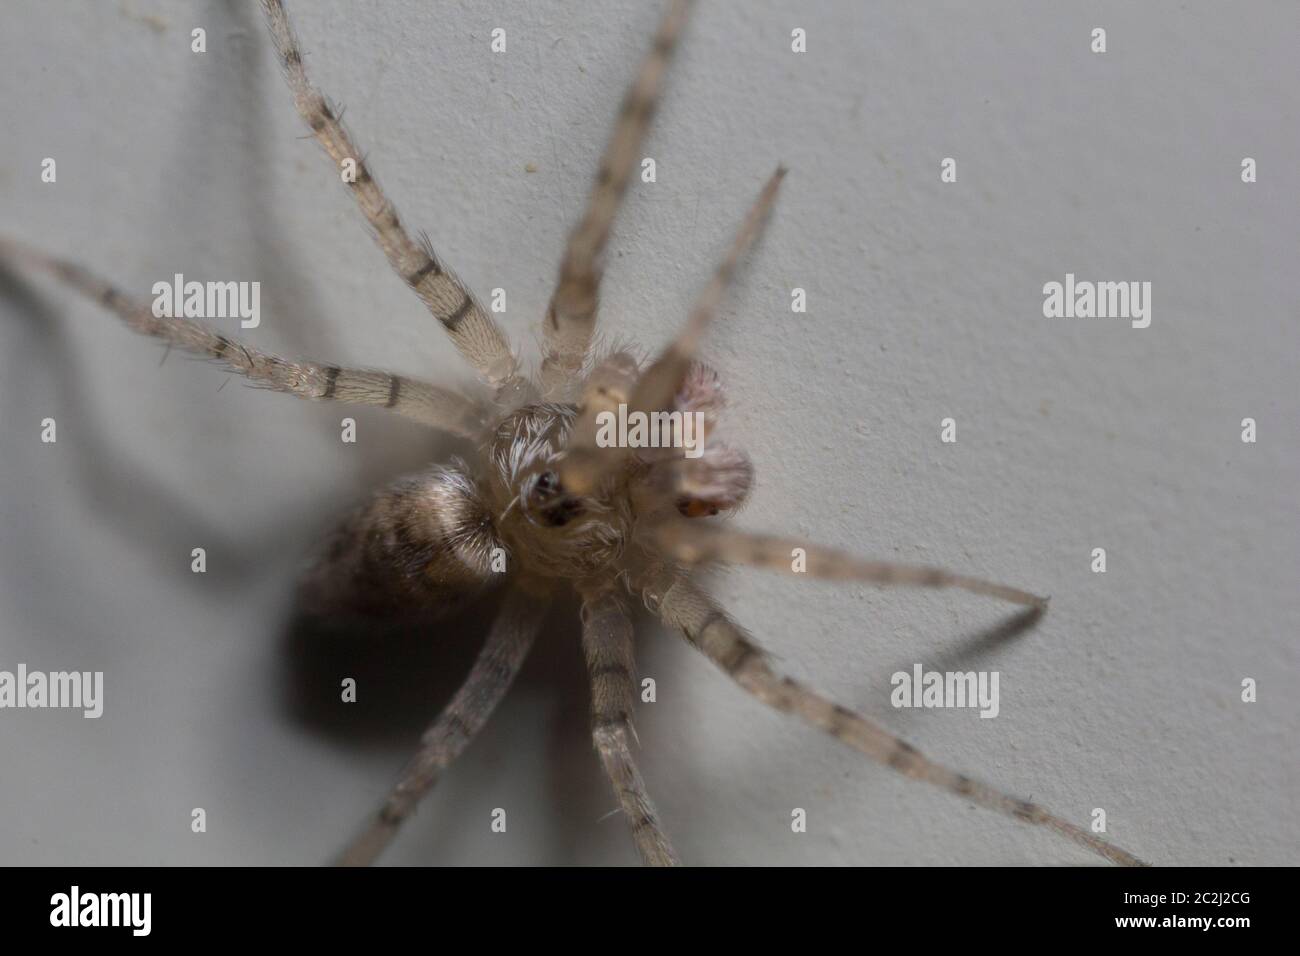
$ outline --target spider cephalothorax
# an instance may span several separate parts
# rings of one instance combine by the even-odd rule
[[[718,373],[699,362],[692,362],[663,419],[676,423],[695,413],[702,423],[697,455],[688,457],[670,443],[669,429],[650,447],[632,449],[595,482],[582,482],[586,493],[574,493],[564,481],[570,443],[578,421],[590,422],[631,400],[629,387],[638,376],[638,363],[625,351],[616,351],[597,363],[582,385],[582,405],[547,402],[525,405],[503,416],[485,447],[491,497],[498,505],[495,527],[525,570],[538,576],[582,579],[597,573],[622,571],[621,558],[635,535],[638,519],[653,526],[674,509],[685,517],[713,516],[736,509],[746,498],[752,483],[752,466],[743,452],[723,443],[705,440],[715,429],[724,403]],[[574,440],[578,453],[590,449],[580,438]]]
[[[723,397],[717,374],[695,359],[703,334],[774,201],[784,169],[769,179],[677,337],[650,362],[639,362],[623,349],[592,359],[602,257],[690,4],[673,0],[625,98],[584,213],[566,247],[542,329],[542,357],[537,376],[524,375],[503,331],[457,278],[443,267],[427,238],[412,239],[332,105],[311,83],[281,0],[263,0],[271,35],[299,114],[335,164],[396,274],[412,288],[490,392],[486,399],[385,372],[282,359],[186,318],[164,317],[77,266],[0,239],[0,255],[58,276],[115,312],[134,330],[222,363],[261,386],[316,400],[380,406],[473,442],[477,453],[392,484],[346,520],[303,583],[303,598],[323,613],[449,610],[492,584],[502,585],[503,604],[465,683],[433,723],[378,814],[342,856],[345,863],[368,863],[379,855],[418,801],[481,728],[521,667],[551,597],[568,588],[581,600],[582,641],[592,690],[593,742],[645,863],[678,862],[633,759],[634,657],[627,591],[761,702],[799,717],[882,765],[1013,818],[1047,827],[1112,861],[1136,864],[1136,858],[1076,824],[936,763],[870,720],[775,672],[762,648],[699,586],[691,566],[719,561],[842,580],[930,587],[959,587],[1043,612],[1045,601],[1021,590],[935,569],[869,561],[797,540],[743,533],[715,520],[739,508],[750,491],[754,473],[748,457],[717,430]],[[601,430],[614,413],[650,416],[652,430],[689,415],[699,427],[689,451],[665,442],[602,441]]]
[[[611,565],[621,556],[631,535],[634,518],[625,480],[613,476],[591,494],[580,497],[568,494],[560,483],[559,468],[578,410],[572,404],[540,403],[525,406],[505,417],[495,430],[486,454],[491,464],[490,484],[497,502],[503,502],[498,519],[500,532],[523,569],[543,577],[584,578]]]

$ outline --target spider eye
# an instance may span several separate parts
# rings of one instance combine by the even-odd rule
[[[562,527],[575,517],[582,513],[583,509],[581,502],[576,499],[566,497],[558,501],[553,505],[542,512],[542,517],[546,524],[552,527]]]
[[[581,500],[564,494],[557,471],[546,471],[537,476],[527,494],[526,499],[527,511],[533,519],[547,526],[554,527],[563,526],[583,511]]]

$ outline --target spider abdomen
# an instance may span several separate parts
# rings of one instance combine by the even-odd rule
[[[329,613],[387,614],[412,610],[446,612],[458,607],[480,592],[496,572],[506,570],[505,552],[497,536],[489,509],[462,465],[437,466],[421,474],[404,478],[377,493],[338,528],[302,582],[303,606]]]

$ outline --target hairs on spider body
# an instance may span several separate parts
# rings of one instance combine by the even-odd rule
[[[575,422],[629,400],[628,386],[636,380],[638,365],[628,352],[618,350],[596,365],[582,387],[583,403],[537,402],[504,412],[480,442],[476,459],[437,466],[384,490],[341,527],[305,580],[303,605],[320,612],[448,611],[458,607],[506,571],[542,581],[624,577],[659,551],[652,532],[679,515],[693,517],[733,512],[747,498],[754,476],[747,456],[730,446],[709,439],[700,458],[687,459],[667,448],[649,448],[631,453],[587,494],[568,494],[559,477]],[[711,439],[724,403],[718,373],[694,361],[672,403],[674,412],[700,412]]]
[[[846,581],[964,590],[1021,605],[1031,621],[1044,611],[1047,602],[1023,590],[944,570],[867,560],[804,541],[739,531],[711,518],[738,509],[751,489],[754,471],[744,453],[716,437],[724,397],[716,373],[695,359],[703,336],[774,202],[784,169],[769,178],[679,332],[650,362],[638,362],[623,348],[592,360],[602,258],[690,4],[673,0],[625,97],[582,216],[570,236],[542,327],[542,357],[536,380],[523,376],[505,333],[434,253],[428,237],[410,235],[332,104],[311,84],[282,0],[261,0],[296,110],[336,167],[352,166],[347,188],[395,273],[411,288],[493,396],[487,405],[439,385],[385,372],[281,358],[185,318],[164,317],[77,265],[0,238],[0,258],[52,274],[118,315],[132,330],[216,361],[260,386],[310,399],[381,407],[475,442],[476,454],[401,480],[378,494],[344,523],[303,583],[303,596],[322,611],[450,610],[497,579],[508,582],[497,617],[464,684],[430,726],[379,810],[339,858],[349,864],[374,862],[434,783],[480,730],[520,670],[554,591],[572,586],[581,600],[582,641],[592,695],[592,740],[643,861],[657,866],[679,862],[633,759],[635,663],[632,629],[623,591],[629,592],[760,702],[799,718],[889,769],[1021,822],[1040,825],[1115,863],[1139,864],[1139,859],[1072,822],[931,760],[887,730],[776,671],[758,643],[696,583],[693,566],[719,562]],[[621,406],[645,414],[699,413],[704,421],[705,452],[695,459],[668,450],[600,446],[597,418]]]

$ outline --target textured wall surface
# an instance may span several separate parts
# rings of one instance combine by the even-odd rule
[[[1294,3],[770,3],[702,3],[685,37],[648,145],[659,181],[634,187],[617,226],[604,287],[603,329],[653,347],[679,323],[758,187],[779,161],[791,167],[773,220],[707,344],[733,396],[732,431],[754,454],[760,480],[743,526],[796,533],[878,557],[944,565],[1052,595],[1051,611],[1033,630],[1002,638],[1008,608],[972,595],[850,587],[739,570],[714,576],[716,592],[792,672],[905,735],[925,752],[1084,823],[1101,806],[1114,841],[1161,864],[1296,863],[1300,836],[1296,750],[1300,557],[1296,170],[1300,156]],[[105,714],[0,709],[0,860],[7,862],[311,863],[325,860],[371,810],[471,657],[482,616],[398,641],[375,638],[354,711],[333,703],[340,659],[285,639],[295,571],[333,518],[371,488],[450,450],[414,424],[267,393],[125,331],[111,315],[45,278],[8,278],[0,293],[0,668],[104,670]],[[250,340],[271,349],[450,380],[466,377],[452,348],[372,245],[336,174],[294,114],[255,3],[9,1],[0,33],[0,231],[82,262],[139,295],[169,276],[261,281],[263,318]],[[478,293],[507,289],[506,328],[530,359],[566,232],[576,218],[622,92],[658,18],[657,4],[453,3],[293,3],[310,74],[335,100],[401,212]],[[637,712],[642,770],[686,861],[698,863],[1088,863],[1094,859],[1066,842],[903,779],[748,698],[674,636],[642,621],[640,670],[658,681],[658,700]],[[500,713],[425,804],[387,860],[404,863],[625,863],[637,858],[587,741],[585,683],[574,623],[557,617]],[[932,669],[999,671],[1001,714],[891,708],[890,674],[919,662]],[[1152,282],[1152,323],[1043,317],[1042,285],[1066,276]],[[338,440],[344,413],[358,420],[356,445]],[[508,809],[508,833],[488,832],[494,807]],[[207,29],[208,53],[189,52],[192,27]],[[208,574],[189,571],[195,546],[208,548]],[[39,182],[42,158],[57,158],[57,184]],[[808,313],[791,314],[791,288],[807,289]],[[808,53],[790,52],[791,28],[807,29]],[[58,420],[58,443],[40,443],[43,417]],[[1108,53],[1089,51],[1094,26],[1107,28]],[[207,833],[190,833],[191,808],[207,810]],[[1259,182],[1241,182],[1242,157],[1257,159]],[[1255,445],[1239,440],[1243,417],[1259,421]],[[957,159],[957,183],[940,183],[942,158]],[[791,833],[793,807],[808,811],[808,833]],[[943,417],[956,419],[957,443],[939,442]],[[1240,702],[1245,677],[1258,680],[1259,702]],[[1107,573],[1089,570],[1094,547],[1107,549]],[[507,52],[488,50],[496,26],[507,29]]]

